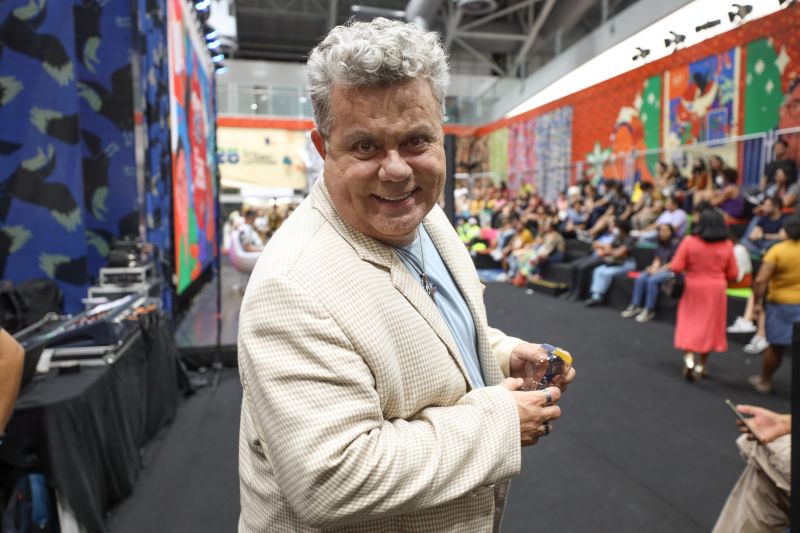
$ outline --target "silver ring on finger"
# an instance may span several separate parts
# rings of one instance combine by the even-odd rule
[[[543,436],[546,436],[550,434],[552,428],[549,421],[546,421],[544,424],[544,431]]]
[[[549,405],[553,403],[553,400],[552,395],[549,390],[545,388],[546,389],[541,389],[544,394],[546,398],[546,405]]]

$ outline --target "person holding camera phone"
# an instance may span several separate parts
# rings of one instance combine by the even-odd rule
[[[564,387],[523,392],[526,362],[535,362],[543,347],[504,334],[488,325],[481,284],[470,255],[437,202],[446,182],[443,107],[448,78],[446,55],[437,35],[410,24],[380,18],[335,27],[308,57],[307,71],[316,127],[311,139],[324,161],[324,172],[309,196],[269,241],[252,275],[241,307],[238,358],[243,391],[239,462],[241,506],[239,532],[318,531],[490,532],[498,531],[510,479],[521,471],[521,448],[549,434],[562,412],[557,404]],[[564,374],[564,386],[575,377],[574,368]]]
[[[737,405],[736,410],[740,415],[736,422],[743,434],[736,441],[746,465],[744,470],[732,490],[718,518],[712,533],[754,533],[785,532],[789,524],[791,473],[791,415],[777,413],[761,407],[746,405]],[[742,415],[751,416],[746,420]]]

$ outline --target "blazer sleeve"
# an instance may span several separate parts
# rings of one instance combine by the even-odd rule
[[[512,350],[519,344],[525,342],[521,339],[507,335],[499,329],[489,327],[487,333],[492,351],[496,358],[505,377],[510,377],[510,357]]]
[[[423,408],[410,419],[385,419],[371,370],[333,317],[296,284],[284,277],[262,280],[244,302],[241,314],[239,361],[245,399],[254,426],[277,483],[299,518],[313,527],[335,527],[430,508],[459,497],[476,488],[510,478],[519,472],[521,460],[518,409],[508,390],[493,386],[467,392],[455,405]]]

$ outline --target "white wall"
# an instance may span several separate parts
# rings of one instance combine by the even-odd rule
[[[217,84],[221,86],[237,84],[242,86],[273,85],[305,87],[306,81],[304,65],[299,63],[240,60],[231,59],[224,62],[229,69],[226,73],[217,77]],[[472,97],[481,95],[493,84],[496,78],[483,75],[467,75],[453,74],[449,94],[455,96]]]
[[[249,86],[260,85],[276,85],[305,87],[306,79],[302,64],[296,63],[273,62],[229,59],[225,61],[228,71],[224,74],[217,77],[217,85],[229,85],[233,84]]]
[[[571,71],[613,46],[653,24],[665,16],[691,2],[693,0],[640,0],[617,15],[559,55],[522,82],[514,79],[500,79],[492,91],[500,97],[492,107],[491,116],[495,119],[501,118],[509,111]],[[720,1],[720,16],[724,15],[725,10],[729,7],[728,3]],[[705,21],[686,21],[691,25],[699,24]]]

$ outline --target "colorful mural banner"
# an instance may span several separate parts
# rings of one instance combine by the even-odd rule
[[[775,33],[772,37],[755,40],[748,44],[746,51],[746,63],[744,97],[745,106],[744,129],[745,134],[800,128],[800,33],[800,28],[794,26]],[[789,156],[800,162],[800,133],[792,135],[783,135],[784,140],[789,144]],[[766,152],[771,155],[771,148],[777,138],[771,136]]]
[[[184,292],[212,262],[217,253],[216,238],[216,161],[213,71],[207,49],[183,0],[170,0],[168,12],[168,36],[170,59],[170,108],[175,252],[178,295]]]
[[[534,151],[534,180],[538,194],[547,201],[555,201],[561,191],[565,190],[569,183],[571,174],[573,111],[572,106],[565,106],[535,118]]]
[[[508,141],[508,154],[507,158],[508,166],[508,187],[512,190],[517,190],[525,183],[530,181],[535,162],[534,149],[535,127],[535,119],[529,119],[529,120],[518,122],[509,126]]]
[[[664,110],[664,144],[668,148],[727,138],[738,134],[738,108],[739,48],[734,48],[716,55],[710,56],[666,72],[665,83],[667,104]]]
[[[489,172],[488,145],[488,140],[486,136],[479,137],[471,136],[462,136],[456,138],[456,173],[467,174],[483,174]]]
[[[662,75],[655,75],[643,80],[619,85],[610,90],[586,95],[574,102],[573,157],[583,162],[584,175],[575,178],[586,177],[596,182],[604,178],[620,180],[631,178],[635,181],[652,179],[653,168],[660,156],[654,152],[647,156],[643,155],[645,150],[658,149],[661,145],[661,121]]]
[[[223,187],[255,186],[273,188],[288,188],[302,190],[307,187],[307,171],[305,161],[309,159],[308,148],[315,149],[307,142],[309,134],[303,131],[266,128],[249,128],[219,127],[218,132],[218,156],[220,175]]]
[[[497,181],[504,182],[507,180],[508,164],[508,153],[509,131],[506,127],[490,133],[488,137],[488,145],[489,171],[495,176]]]

